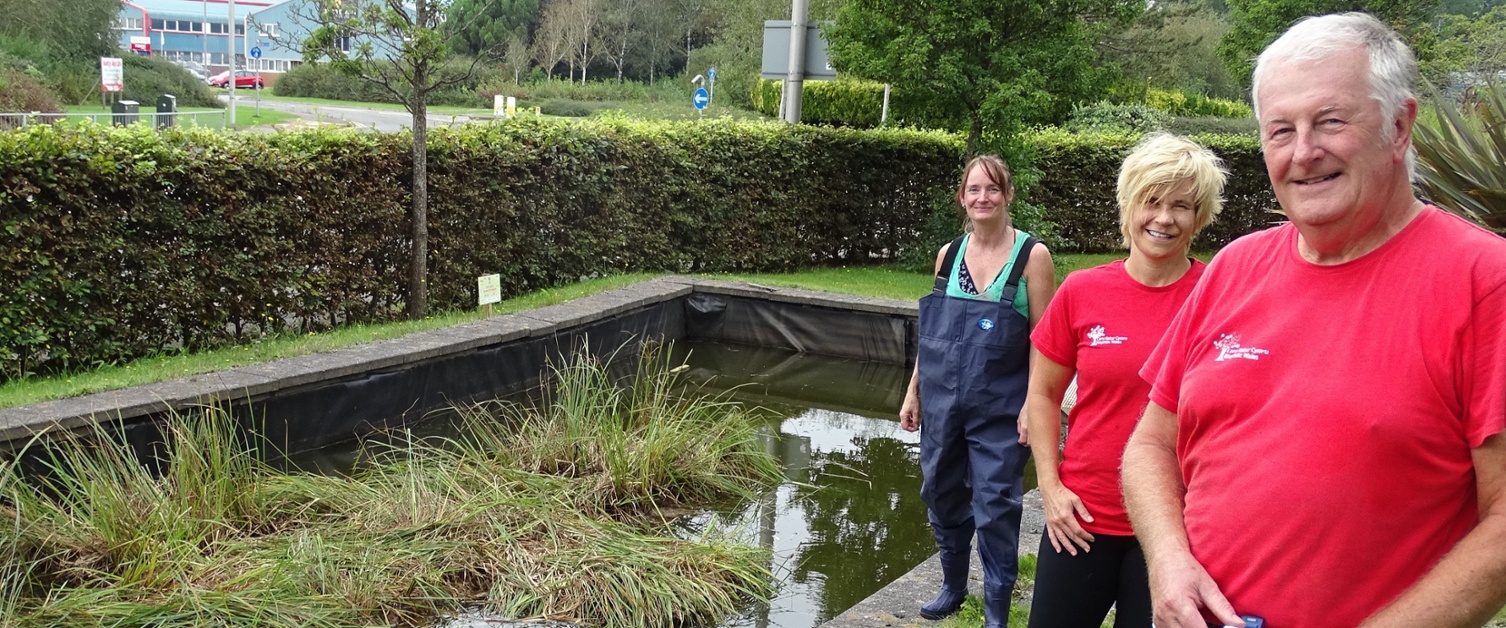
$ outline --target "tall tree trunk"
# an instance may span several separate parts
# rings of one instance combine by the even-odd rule
[[[977,154],[977,150],[978,142],[981,137],[982,122],[982,117],[980,112],[975,110],[970,114],[971,122],[965,146],[966,155],[970,158]]]
[[[410,213],[411,240],[412,244],[408,285],[407,313],[410,320],[422,320],[427,314],[427,192],[427,153],[426,148],[427,120],[426,115],[429,68],[427,62],[420,61],[414,66],[413,89],[410,104],[412,116],[412,195]],[[427,0],[417,0],[415,10],[417,24],[427,24]]]
[[[588,52],[588,42],[583,40],[582,45],[581,70],[580,80],[583,86],[586,82],[587,67],[589,59]]]
[[[624,82],[623,73],[623,68],[625,63],[627,46],[627,38],[625,34],[620,47],[616,62],[617,72],[617,79],[620,85]]]

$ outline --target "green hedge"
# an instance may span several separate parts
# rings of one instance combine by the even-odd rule
[[[1193,117],[1249,118],[1254,115],[1250,106],[1246,103],[1186,94],[1180,91],[1148,88],[1144,96],[1144,101],[1148,105],[1176,116]]]
[[[265,135],[60,123],[0,133],[0,326],[0,378],[84,368],[161,352],[249,341],[267,333],[399,318],[407,282],[408,136],[321,129]],[[617,271],[776,271],[828,264],[861,264],[930,256],[958,219],[954,194],[963,145],[954,134],[900,130],[861,131],[763,122],[636,122],[617,119],[563,122],[524,117],[501,123],[430,130],[430,305],[439,310],[474,307],[476,275],[501,273],[504,295],[515,294]],[[1128,135],[1076,135],[1051,130],[1025,138],[1039,176],[1017,218],[1022,227],[1055,234],[1054,243],[1065,250],[1115,251],[1119,240],[1113,188],[1119,162],[1136,138]],[[1226,213],[1196,244],[1209,249],[1269,222],[1272,199],[1254,138],[1209,136],[1200,138],[1224,156],[1234,173]]]
[[[0,244],[0,369],[5,377],[83,368],[159,352],[245,341],[264,333],[398,318],[404,298],[409,167],[407,137],[326,130],[259,135],[70,124],[32,127],[0,134],[0,224],[7,236]],[[962,144],[950,135],[908,131],[863,132],[765,123],[549,122],[524,119],[430,131],[430,290],[435,309],[475,307],[475,276],[499,272],[507,295],[618,271],[772,271],[839,262],[867,263],[889,259],[911,246],[932,205],[932,190],[953,186]]]
[[[879,126],[883,107],[883,83],[851,79],[803,81],[801,121],[807,124],[872,128]],[[902,89],[891,89],[888,126],[914,126],[928,128],[961,128],[962,121],[943,118],[910,99]],[[781,82],[776,80],[761,80],[754,85],[751,99],[754,110],[769,116],[777,116],[781,97]]]
[[[1069,250],[1092,252],[1121,250],[1122,237],[1118,225],[1119,212],[1115,187],[1119,166],[1141,136],[1132,133],[1076,134],[1056,129],[1049,129],[1032,134],[1026,141],[1037,149],[1032,163],[1042,174],[1039,183],[1030,191],[1030,202],[1044,206]],[[1244,135],[1198,135],[1193,138],[1211,149],[1223,159],[1231,174],[1225,190],[1225,205],[1218,219],[1198,236],[1193,245],[1196,250],[1217,250],[1237,237],[1266,227],[1283,217],[1272,212],[1278,208],[1268,180],[1257,137]]]

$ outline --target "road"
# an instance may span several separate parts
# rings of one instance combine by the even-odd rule
[[[261,99],[259,106],[265,109],[290,113],[306,120],[346,124],[364,130],[380,132],[394,132],[409,128],[413,118],[407,111],[367,108],[356,105],[316,105]],[[436,114],[431,113],[427,117],[429,128],[491,120],[493,116],[479,116]],[[237,108],[258,106],[257,99],[238,90],[236,101]],[[228,102],[228,96],[221,95],[221,100]]]

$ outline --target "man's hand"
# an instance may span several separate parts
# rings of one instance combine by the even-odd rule
[[[1218,621],[1231,626],[1243,626],[1244,624],[1212,579],[1191,554],[1183,554],[1174,558],[1170,557],[1151,566],[1149,573],[1154,626],[1158,628],[1208,628],[1200,609],[1208,609]]]

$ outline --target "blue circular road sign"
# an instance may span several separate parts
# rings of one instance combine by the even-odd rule
[[[697,109],[705,109],[708,105],[710,101],[710,97],[708,91],[704,88],[699,88],[694,92],[692,100],[694,105]]]
[[[707,69],[707,75],[710,81],[715,81],[717,73],[715,67]]]
[[[260,47],[252,47],[249,51],[249,55],[254,59],[258,59],[262,57],[262,52]]]

